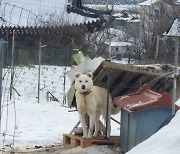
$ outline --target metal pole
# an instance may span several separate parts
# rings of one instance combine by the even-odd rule
[[[1,38],[0,45],[0,60],[1,58],[0,67],[0,129],[1,127],[1,111],[2,97],[2,79],[3,65],[3,41]]]
[[[73,66],[73,48],[74,42],[74,38],[71,39],[72,43],[71,41],[72,45],[71,43],[71,53],[70,58],[71,56],[70,62],[71,60],[70,64],[72,68]]]
[[[40,94],[40,73],[41,59],[41,40],[39,40],[39,62],[38,75],[38,102],[39,104]]]
[[[158,34],[157,36],[156,47],[155,59],[156,61],[159,51],[159,40],[160,36]]]
[[[112,0],[112,13],[114,10],[114,0]]]
[[[10,101],[12,97],[13,84],[14,72],[14,50],[15,36],[15,31],[13,30],[12,44],[12,51],[11,64],[11,77],[10,90]]]
[[[110,124],[108,119],[110,119],[110,117],[108,117],[112,115],[109,115],[109,94],[110,84],[110,70],[108,70],[108,79],[107,83],[108,81],[107,90],[107,100],[106,115],[106,128],[105,139],[109,138],[108,137],[107,134],[108,136],[108,131],[111,131],[107,129],[109,128],[108,127]],[[109,31],[109,61],[111,57],[111,45],[110,32],[110,28]]]
[[[177,68],[178,64],[178,54],[179,44],[179,40],[177,36],[175,39],[175,61],[174,74],[173,89],[173,95],[172,110],[172,115],[176,114],[175,113],[175,106],[176,98],[177,88],[177,84],[178,70]]]
[[[109,115],[109,91],[110,87],[109,89],[110,85],[110,70],[108,70],[108,79],[107,83],[108,81],[107,92],[107,100],[106,113],[106,130],[105,139],[109,138],[108,137],[108,131],[111,131],[107,129],[111,129],[107,127],[110,125],[110,124],[108,119],[111,119],[108,117],[112,115]],[[110,127],[111,127],[112,126],[110,126]]]
[[[111,40],[109,35],[109,61],[111,58]],[[110,30],[108,31],[110,32]],[[110,33],[108,34],[110,35]]]
[[[65,66],[64,73],[64,77],[63,90],[63,105],[67,104],[66,103],[66,68]]]

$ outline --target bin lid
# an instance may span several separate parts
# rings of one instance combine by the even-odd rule
[[[143,85],[137,92],[122,96],[118,97],[114,97],[113,102],[113,103],[130,112],[133,112],[147,109],[155,107],[162,107],[171,108],[172,104],[171,98],[169,94],[170,93],[165,92],[161,94],[160,94],[156,92],[152,91],[150,86],[146,84],[147,85]]]

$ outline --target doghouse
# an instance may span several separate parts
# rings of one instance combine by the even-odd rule
[[[120,147],[124,153],[128,151],[138,144],[145,140],[158,131],[162,126],[165,121],[172,116],[171,112],[171,108],[172,104],[170,96],[167,92],[160,94],[153,91],[151,89],[149,85],[145,85],[136,92],[128,95],[126,95],[119,97],[114,97],[113,102],[117,105],[122,107],[121,112],[121,118],[120,139]]]
[[[119,96],[129,96],[134,97],[139,94],[142,89],[138,90],[141,86],[148,83],[151,87],[151,89],[147,86],[143,87],[147,90],[148,97],[144,96],[139,98],[143,103],[136,102],[136,105],[142,106],[138,110],[134,110],[134,108],[127,110],[126,108],[128,104],[122,107],[121,116],[121,130],[120,141],[120,148],[125,152],[129,150],[136,145],[149,137],[157,131],[160,126],[171,114],[171,102],[169,94],[167,93],[163,93],[164,91],[171,93],[173,85],[173,79],[172,74],[173,68],[168,65],[161,65],[157,64],[153,65],[140,65],[120,64],[105,60],[100,62],[102,59],[99,60],[97,65],[93,61],[92,66],[96,66],[93,74],[93,79],[94,85],[102,87],[107,88],[111,94],[112,98],[116,98],[121,100]],[[76,101],[74,96],[75,90],[73,85],[74,81],[73,77],[74,77],[73,73],[78,71],[84,73],[88,72],[91,65],[87,62],[86,62],[67,72],[67,74],[72,83],[71,89],[67,93],[68,102],[68,106],[72,107],[76,106]],[[65,142],[69,145],[74,145],[74,137],[71,133],[74,132],[74,128],[69,134],[65,136]],[[146,125],[146,121],[143,121],[143,118],[151,123],[152,127],[149,131],[144,125]],[[159,101],[161,97],[166,98],[167,102],[163,105],[164,101]],[[78,141],[76,143],[83,143],[84,141],[77,138]],[[160,121],[159,119],[153,120],[157,115],[160,116]],[[105,144],[108,141],[103,141],[103,144]],[[146,100],[151,100],[151,102],[146,102]],[[122,104],[115,101],[118,105]],[[130,105],[133,102],[129,101]],[[155,124],[152,122],[155,121]],[[162,93],[162,95],[158,93]],[[148,117],[151,116],[151,118]]]

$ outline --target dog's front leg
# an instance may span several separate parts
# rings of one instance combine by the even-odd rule
[[[93,136],[94,137],[96,138],[98,134],[99,130],[99,121],[100,117],[100,113],[97,109],[96,113],[95,124],[95,130]]]
[[[87,130],[86,125],[85,116],[81,114],[79,114],[79,117],[83,131],[83,138],[87,138]]]
[[[92,135],[94,127],[95,117],[95,115],[93,114],[89,116],[90,118],[90,127],[88,133],[88,138],[91,139],[92,139]]]

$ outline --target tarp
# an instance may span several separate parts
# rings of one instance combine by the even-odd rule
[[[101,62],[105,60],[105,59],[101,57],[97,57],[93,59],[91,59],[93,60],[89,59],[80,64],[76,67],[67,72],[67,75],[71,82],[73,83],[75,79],[75,75],[77,72],[84,73],[91,72],[95,71],[97,67],[101,64]]]

